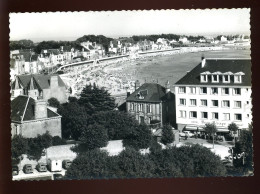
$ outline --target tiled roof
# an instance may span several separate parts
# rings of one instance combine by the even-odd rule
[[[251,60],[249,59],[206,59],[206,62],[204,67],[201,66],[201,63],[199,64],[178,81],[174,84],[179,85],[224,85],[237,86],[235,85],[244,86],[251,86]],[[230,72],[234,74],[240,72],[242,72],[246,75],[242,75],[242,83],[234,83],[234,81],[232,77],[230,83],[223,83],[222,80],[222,76],[220,76],[220,79],[218,83],[212,83],[211,80],[210,75],[208,82],[204,83],[200,82],[200,74],[205,72],[210,72],[211,74],[215,72],[219,72],[223,74]]]
[[[50,87],[50,77],[53,76],[58,76],[58,85],[61,87],[65,87],[65,85],[60,76],[56,75],[46,75],[38,74],[35,74],[31,75],[18,75],[17,78],[21,84],[24,88],[28,86],[32,77],[35,82],[36,83],[34,83],[37,88],[39,87],[41,89],[46,89]],[[13,81],[12,88],[13,90],[14,88],[14,83]]]
[[[12,100],[11,103],[11,120],[20,122],[23,121],[35,120],[35,117],[33,108],[35,104],[35,100],[33,98],[26,96],[19,96]],[[56,117],[61,116],[56,113],[52,111],[46,107],[47,109],[47,118]]]
[[[158,102],[162,101],[162,100],[166,93],[165,87],[162,86],[156,83],[145,83],[141,86],[128,97],[127,97],[126,101],[133,101]],[[139,99],[137,96],[139,95],[137,94],[145,94],[143,97],[143,99]]]

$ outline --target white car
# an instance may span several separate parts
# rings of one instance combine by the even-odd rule
[[[179,133],[180,137],[187,137],[185,136],[189,137],[189,138],[194,136],[194,134],[189,131],[184,131]]]

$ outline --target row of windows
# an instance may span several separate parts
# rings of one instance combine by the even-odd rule
[[[188,86],[189,90],[188,92],[186,91],[186,87],[179,87],[179,93],[186,93],[186,92],[191,94],[196,94],[196,87],[189,87]],[[221,89],[221,88],[213,87],[211,88],[210,89],[211,92],[209,94],[216,95],[219,93],[219,89]],[[222,88],[222,91],[221,93],[224,95],[228,95],[232,93],[231,92],[230,90],[232,90],[231,88]],[[207,88],[208,87],[200,87],[199,92],[201,94],[208,94],[208,93]],[[233,88],[233,94],[234,95],[241,95],[241,88]]]
[[[135,103],[131,103],[130,108],[131,110],[135,111],[136,110],[140,112],[144,112],[145,110],[145,106],[146,108],[146,112],[149,113],[151,112],[151,106],[152,105],[148,104],[146,106],[143,104],[138,104],[136,105]]]
[[[194,119],[194,118],[198,118],[198,116],[197,111],[190,111],[189,114],[189,118]],[[209,119],[209,113],[207,112],[200,112],[200,118],[203,119]],[[219,113],[215,112],[212,112],[211,115],[211,119],[215,120],[219,120]],[[242,121],[242,114],[234,114],[234,120],[238,121]],[[223,113],[223,120],[228,120],[226,121],[230,120],[230,113]],[[180,117],[183,118],[187,118],[186,111],[182,110],[180,110]],[[250,116],[248,115],[247,115],[248,117]]]
[[[228,100],[222,100],[222,107],[229,108],[230,108],[230,101]],[[214,107],[219,107],[219,100],[211,100],[211,106]],[[204,99],[201,99],[200,102],[200,106],[206,106],[204,107],[208,106],[208,100]],[[241,101],[234,101],[234,108],[241,108],[242,106],[242,105]],[[197,106],[197,100],[195,99],[190,99],[190,101],[189,105],[192,106]],[[186,99],[182,98],[180,98],[179,101],[179,105],[181,105],[185,106],[186,104]],[[249,104],[249,101],[247,101],[247,104]]]
[[[211,75],[210,78],[211,78],[211,82],[214,83],[219,83],[220,81],[220,76],[218,75]],[[234,83],[242,83],[242,79],[241,75],[234,75],[233,78]],[[230,83],[231,79],[230,80],[230,75],[222,75],[222,82],[225,83]],[[201,75],[201,82],[208,82],[209,80],[209,75]]]

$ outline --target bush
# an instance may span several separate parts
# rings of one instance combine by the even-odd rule
[[[12,159],[16,164],[19,163],[22,158],[21,159],[22,154],[26,154],[28,150],[28,140],[20,135],[15,135],[12,139],[11,143],[11,147]]]
[[[60,145],[66,145],[66,141],[58,136],[54,136],[53,138],[52,136],[52,144],[53,146]]]
[[[48,102],[49,106],[56,107],[54,108],[59,108],[60,106],[60,102],[55,98],[53,97],[49,99],[48,98]]]

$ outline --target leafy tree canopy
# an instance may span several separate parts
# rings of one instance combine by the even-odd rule
[[[48,99],[48,102],[49,106],[56,107],[54,108],[59,108],[60,104],[60,103],[56,98],[52,97],[53,98]]]
[[[174,136],[172,128],[170,125],[165,125],[162,130],[162,135],[161,142],[166,145],[172,143],[173,143],[174,139]]]
[[[25,154],[27,152],[28,148],[28,143],[27,139],[23,137],[20,135],[16,135],[12,138],[11,145],[11,149],[12,157],[13,161],[16,161],[16,163],[19,163],[21,159],[22,154]]]

